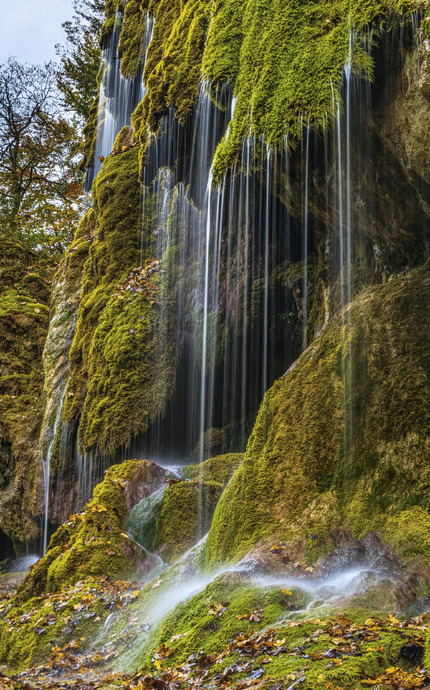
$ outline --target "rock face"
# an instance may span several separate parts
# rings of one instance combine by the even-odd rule
[[[14,670],[45,659],[54,643],[86,637],[117,645],[116,668],[142,667],[146,686],[217,684],[323,690],[385,684],[415,688],[430,682],[421,667],[430,591],[430,351],[430,262],[430,51],[428,2],[326,2],[167,0],[107,0],[101,47],[120,39],[112,54],[128,86],[146,82],[132,119],[117,134],[111,153],[96,164],[97,121],[108,112],[100,97],[108,68],[100,70],[100,89],[85,130],[87,164],[98,172],[92,184],[92,203],[54,279],[50,316],[48,310],[50,274],[39,276],[10,268],[23,249],[9,246],[0,261],[0,545],[10,550],[38,537],[37,519],[43,511],[40,459],[50,459],[49,523],[56,528],[45,556],[30,569],[10,603],[0,603],[0,660]],[[205,458],[201,465],[186,464],[181,480],[149,460],[120,460],[150,448],[169,461]],[[114,625],[96,629],[108,612],[115,609]],[[405,624],[392,615],[397,614],[423,614]]]
[[[39,474],[38,440],[43,413],[42,391],[43,385],[42,354],[49,323],[49,300],[52,269],[41,270],[41,275],[30,270],[31,258],[26,250],[18,243],[2,239],[2,249],[0,261],[0,484],[1,488],[0,509],[0,529],[12,539],[17,553],[24,549],[23,544],[30,542],[37,536],[38,530],[33,518],[41,509],[41,496],[37,493]]]
[[[316,17],[311,3],[298,18],[293,10],[285,17],[273,6],[264,18],[265,40],[254,24],[262,9],[249,0],[246,13],[232,3],[211,7],[197,0],[185,8],[150,3],[155,29],[145,58],[137,45],[148,34],[146,7],[128,2],[118,43],[124,77],[139,78],[142,68],[147,90],[129,125],[121,130],[93,185],[93,207],[82,223],[66,260],[74,265],[66,278],[65,291],[79,290],[75,330],[66,337],[72,341],[67,359],[67,393],[53,445],[50,520],[57,525],[89,498],[87,489],[101,480],[103,468],[133,452],[160,452],[167,455],[207,457],[228,451],[243,450],[264,391],[354,296],[366,285],[377,284],[422,263],[428,254],[430,191],[425,151],[430,115],[427,87],[428,54],[427,19],[413,35],[409,21],[393,14],[390,39],[383,37],[372,55],[359,42],[349,45],[344,15],[331,3]],[[218,203],[231,211],[218,225],[220,256],[209,254],[218,272],[205,297],[204,261],[206,176],[210,170],[229,181],[232,196],[218,197]],[[59,387],[48,381],[42,448],[51,440]],[[383,3],[353,8],[357,31],[389,9]],[[107,42],[115,24],[114,2],[108,4],[102,44]],[[198,89],[201,76],[224,85],[219,94]],[[249,132],[248,100],[253,101],[252,141],[244,144],[243,131]],[[255,64],[245,56],[258,55],[266,79],[255,81]],[[289,67],[298,50],[300,70],[309,70],[308,79],[297,80],[297,70]],[[206,393],[206,420],[198,420],[201,408],[196,389]],[[311,67],[317,54],[332,85]],[[344,66],[350,49],[352,69],[347,88]],[[277,143],[270,150],[255,143],[264,132],[265,142]],[[283,24],[286,34],[280,45],[274,27]],[[289,146],[280,143],[285,126],[289,131]],[[89,123],[87,134],[90,147],[96,129]],[[230,85],[236,95],[232,121],[228,124],[232,109]],[[48,337],[46,368],[52,345]],[[82,468],[76,485],[74,468]]]
[[[428,18],[417,36],[417,44],[415,49],[408,57],[405,68],[401,74],[395,73],[388,79],[381,90],[380,99],[375,114],[375,125],[382,139],[390,148],[395,158],[399,161],[409,179],[420,178],[427,187],[430,183],[430,167],[426,153],[430,122],[429,110],[430,98],[430,40],[428,36]]]
[[[400,554],[405,555],[409,544],[412,551],[420,552],[421,534],[427,524],[429,507],[425,487],[428,481],[429,421],[428,405],[430,360],[426,343],[430,334],[422,320],[423,310],[430,297],[429,271],[427,264],[384,285],[366,290],[347,306],[301,356],[292,368],[266,394],[243,461],[223,495],[216,511],[207,544],[208,563],[216,563],[237,558],[265,537],[301,542],[307,557],[333,546],[337,529],[344,527],[358,537],[378,527],[383,529]],[[408,514],[411,521],[410,539],[402,539],[399,526]]]
[[[19,545],[36,538],[43,505],[40,459],[50,454],[49,522],[55,527],[84,505],[107,466],[149,447],[183,458],[196,446],[196,455],[209,457],[212,448],[242,450],[264,391],[277,379],[263,403],[243,462],[219,504],[207,549],[208,562],[237,557],[268,534],[300,541],[310,525],[318,538],[302,547],[315,556],[331,547],[331,527],[368,531],[381,525],[383,514],[428,507],[421,494],[426,475],[427,415],[423,408],[428,366],[423,344],[427,326],[418,327],[429,298],[426,278],[429,241],[430,178],[426,149],[430,119],[428,16],[410,18],[401,2],[355,4],[348,19],[339,4],[328,1],[319,11],[308,1],[301,10],[249,0],[240,8],[236,2],[140,3],[130,0],[125,7],[108,1],[101,45],[106,46],[121,23],[118,51],[123,76],[140,79],[142,70],[146,89],[129,125],[121,129],[92,186],[93,202],[56,276],[44,360],[44,401],[41,397],[40,358],[48,327],[46,284],[28,274],[18,291],[6,260],[3,323],[5,362],[1,359],[1,479],[0,528]],[[391,12],[390,28],[372,52],[367,30]],[[88,163],[96,140],[97,102],[86,130]],[[215,466],[205,465],[201,477],[188,468],[188,478],[205,483],[220,480]],[[208,204],[208,171],[220,185]],[[204,275],[204,261],[216,268],[214,286]],[[154,22],[147,54],[141,48],[148,35],[148,11]],[[18,339],[31,354],[10,354]],[[350,21],[363,41],[350,38]],[[208,206],[213,210],[208,223],[201,221]],[[294,368],[282,379],[279,374],[295,362]],[[185,489],[170,488],[166,498]]]

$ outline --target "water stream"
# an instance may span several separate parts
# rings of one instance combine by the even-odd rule
[[[45,456],[42,455],[41,462],[42,460],[44,491],[44,508],[43,531],[42,555],[46,554],[48,542],[49,520],[50,494],[51,464],[52,457],[55,441],[56,443],[64,403],[67,391],[67,382],[66,382],[58,404],[52,435],[52,439],[49,445]]]
[[[110,154],[117,135],[124,126],[130,125],[131,115],[146,93],[146,87],[142,77],[147,54],[153,31],[153,17],[150,13],[145,13],[145,28],[142,45],[142,64],[136,77],[130,78],[124,77],[121,72],[121,61],[117,54],[123,19],[122,12],[117,12],[115,20],[115,27],[102,54],[100,71],[102,75],[99,90],[99,99],[96,142],[92,165],[87,169],[85,183],[85,190],[90,193],[92,182],[100,170],[104,159]]]

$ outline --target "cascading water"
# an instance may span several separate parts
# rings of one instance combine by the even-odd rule
[[[114,29],[103,52],[101,62],[101,78],[99,90],[99,99],[96,142],[92,164],[87,168],[84,187],[87,192],[91,191],[92,182],[102,167],[103,161],[111,152],[117,135],[124,126],[130,125],[131,116],[137,105],[146,94],[146,87],[143,75],[150,43],[152,38],[154,22],[153,15],[145,11],[145,26],[141,45],[140,68],[135,78],[125,78],[121,72],[121,60],[117,55],[123,20],[122,12],[117,12]],[[81,453],[79,449],[79,440],[72,429],[71,434],[63,439],[64,455],[70,446],[74,446],[76,483],[74,510],[80,510],[91,497],[94,486],[100,481],[111,462],[95,449]]]
[[[52,439],[50,443],[45,456],[42,455],[42,461],[44,485],[44,509],[43,532],[42,555],[46,555],[48,540],[49,518],[49,505],[50,493],[51,471],[51,463],[55,441],[56,441],[59,427],[61,420],[61,416],[66,395],[67,389],[67,384],[66,384],[59,400],[52,435]]]
[[[363,600],[377,585],[379,597],[387,588],[405,584],[388,547],[384,557],[381,542],[374,541],[374,558],[363,552],[364,540],[352,540],[346,529],[327,527],[330,536],[304,531],[319,530],[319,509],[331,515],[337,487],[354,473],[354,415],[357,413],[351,401],[357,380],[352,341],[351,304],[361,289],[362,276],[377,275],[381,284],[389,272],[378,265],[378,249],[372,237],[365,235],[366,225],[380,222],[371,189],[376,168],[364,169],[370,151],[378,143],[372,123],[372,86],[353,66],[357,43],[370,53],[373,43],[372,31],[358,37],[352,29],[339,93],[333,87],[331,113],[326,114],[331,126],[324,132],[315,132],[314,122],[305,113],[301,118],[301,135],[293,142],[285,134],[284,146],[269,145],[265,136],[259,139],[252,132],[238,144],[235,168],[216,177],[216,145],[233,135],[229,123],[236,104],[229,89],[201,82],[192,120],[180,125],[171,107],[163,117],[158,134],[150,134],[141,181],[143,187],[143,222],[133,259],[142,264],[130,271],[146,277],[157,271],[157,297],[153,313],[140,307],[146,295],[127,295],[127,303],[139,305],[136,313],[146,324],[157,313],[150,327],[157,331],[152,358],[166,359],[171,367],[166,386],[166,406],[148,429],[122,450],[123,459],[147,455],[160,463],[202,461],[224,451],[244,451],[248,433],[262,398],[272,382],[289,367],[289,372],[301,353],[312,371],[314,356],[320,346],[330,348],[331,325],[322,339],[315,343],[335,313],[333,324],[341,326],[333,386],[343,411],[336,443],[343,447],[337,459],[336,486],[322,486],[309,515],[302,515],[304,527],[291,519],[291,533],[298,543],[284,541],[270,548],[264,538],[235,567],[202,574],[202,563],[223,563],[212,559],[210,542],[222,522],[218,513],[205,545],[205,537],[181,558],[175,554],[168,568],[168,539],[154,540],[166,496],[171,499],[181,478],[168,478],[170,485],[143,499],[130,510],[133,479],[114,480],[124,489],[128,522],[120,522],[122,545],[104,550],[103,556],[123,558],[119,551],[143,554],[139,575],[143,584],[141,609],[133,608],[133,620],[142,623],[135,636],[135,647],[128,641],[117,644],[125,653],[142,654],[142,648],[149,649],[160,622],[178,603],[196,595],[220,577],[221,585],[209,591],[217,596],[221,588],[251,587],[279,597],[278,588],[290,587],[301,592],[294,602],[284,600],[278,604],[286,607],[276,619],[276,626],[295,616],[302,620],[312,612]],[[48,542],[51,463],[58,443],[60,461],[73,446],[78,507],[88,502],[95,484],[115,457],[103,454],[95,444],[88,452],[76,453],[76,442],[66,428],[61,428],[62,410],[68,391],[66,375],[61,378],[43,457],[45,496],[43,554]],[[128,122],[136,100],[146,96],[144,83],[136,97],[135,84],[122,79],[119,60],[114,61],[119,36],[118,22],[104,55],[104,77],[100,88],[101,109],[97,136],[96,161],[110,154],[117,131]],[[205,508],[202,489],[203,481],[217,485],[216,501],[225,485],[205,476],[208,464],[179,487],[199,491],[197,507],[178,502],[198,523],[191,544],[207,530],[213,513],[203,529]],[[107,618],[94,644],[102,644],[109,637],[120,639],[129,611],[121,612],[122,603]],[[82,518],[99,531],[82,542],[91,545],[116,528],[90,520],[107,509],[94,500]],[[267,460],[275,464],[277,459],[270,454],[270,404],[263,408],[253,443],[267,443]],[[217,610],[213,603],[208,613],[209,594],[202,603],[203,618]],[[232,620],[254,619],[245,611],[230,613]],[[153,25],[147,15],[145,56]],[[305,405],[314,406],[303,376]],[[181,631],[170,640],[172,643],[189,634]],[[325,552],[331,538],[335,557]],[[343,448],[350,467],[341,466]],[[134,335],[134,328],[123,327],[124,335]],[[315,372],[324,362],[315,355]],[[138,600],[140,589],[125,596]],[[254,462],[250,452],[241,467]],[[187,658],[191,668],[198,656]],[[307,566],[309,552],[316,558]],[[160,648],[171,652],[160,638]],[[218,620],[209,630],[219,630]],[[251,483],[243,491],[254,491]]]
[[[235,168],[214,181],[212,164],[219,141],[232,135],[229,124],[236,102],[228,87],[201,83],[192,119],[180,125],[172,107],[162,119],[158,133],[150,135],[143,170],[143,213],[140,269],[153,260],[161,263],[163,277],[157,319],[156,359],[161,360],[172,345],[173,372],[170,382],[171,392],[166,408],[131,445],[121,450],[121,457],[148,456],[162,462],[199,460],[231,450],[243,450],[264,391],[291,365],[313,336],[327,324],[330,312],[350,303],[360,279],[352,269],[356,238],[372,212],[372,201],[367,193],[364,212],[360,205],[363,152],[370,148],[370,82],[352,71],[352,54],[358,40],[369,53],[373,44],[372,32],[359,37],[351,30],[341,96],[333,89],[332,124],[321,137],[313,132],[313,122],[303,114],[301,139],[292,143],[287,134],[282,151],[251,135],[242,141]],[[115,29],[105,50],[94,172],[98,169],[97,161],[110,153],[116,134],[129,120],[137,101],[146,94],[144,83],[123,79],[116,54],[122,18],[118,15]],[[79,508],[90,498],[92,489],[112,460],[94,447],[76,458]],[[319,261],[319,241],[325,235],[327,278],[324,287],[324,315],[315,311],[315,285],[325,280]],[[147,15],[143,53],[145,58],[152,32],[152,19]],[[346,393],[353,373],[345,369]]]
[[[92,182],[101,168],[103,160],[110,154],[117,135],[124,126],[130,125],[131,116],[137,105],[145,95],[146,89],[142,76],[148,49],[152,37],[153,25],[153,17],[147,12],[145,18],[145,30],[142,45],[142,64],[137,76],[133,78],[126,78],[121,73],[121,61],[117,54],[123,19],[122,13],[117,12],[115,20],[115,26],[107,46],[103,51],[101,62],[101,78],[99,90],[99,99],[96,142],[92,164],[87,170],[85,182],[85,190],[90,193]]]
[[[62,420],[62,415],[67,393],[68,378],[70,371],[69,354],[75,331],[77,311],[79,300],[74,290],[69,288],[61,269],[58,276],[53,292],[54,313],[51,319],[43,356],[45,373],[45,391],[46,399],[45,412],[40,441],[44,496],[43,533],[41,546],[43,555],[46,551],[52,507],[50,500],[50,494],[55,492],[52,482],[52,463],[54,455],[56,461],[61,460],[62,447],[61,440],[63,427]]]
[[[152,251],[165,261],[166,270],[179,277],[174,286],[175,306],[172,315],[172,293],[169,291],[170,309],[161,309],[159,342],[163,341],[167,330],[176,324],[177,390],[181,389],[178,401],[174,394],[165,418],[160,419],[137,451],[158,458],[164,455],[175,457],[188,456],[198,441],[195,457],[203,460],[208,451],[208,430],[234,425],[234,439],[229,446],[243,447],[258,404],[269,383],[284,370],[292,355],[285,337],[290,325],[282,320],[285,312],[294,313],[293,301],[289,290],[277,285],[273,272],[276,265],[300,257],[300,251],[283,232],[282,222],[289,228],[289,216],[272,194],[271,186],[276,183],[276,171],[271,171],[271,157],[268,149],[266,171],[266,189],[264,193],[254,172],[257,144],[253,139],[244,141],[239,170],[213,187],[211,166],[216,146],[227,127],[234,104],[226,88],[216,93],[214,99],[223,109],[216,108],[210,97],[211,85],[201,84],[191,133],[180,127],[171,113],[161,126],[159,134],[150,147],[144,172],[144,235],[142,241],[142,258]],[[185,167],[178,166],[178,153],[184,149],[191,151]],[[274,340],[269,321],[277,319],[280,329]]]

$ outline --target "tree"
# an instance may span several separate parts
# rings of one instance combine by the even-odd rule
[[[74,13],[72,19],[62,24],[66,34],[66,46],[57,45],[56,49],[59,56],[61,65],[58,71],[58,86],[63,95],[66,106],[74,110],[84,123],[88,118],[91,105],[97,93],[97,76],[100,64],[100,56],[101,52],[99,42],[100,31],[104,19],[105,5],[104,0],[73,0],[73,7]]]
[[[77,154],[79,144],[76,127],[65,119],[58,106],[59,98],[56,82],[56,70],[52,62],[42,66],[21,64],[12,57],[0,67],[0,231],[2,235],[11,237],[29,248],[45,249],[53,253],[64,250],[72,235],[77,209],[77,202],[82,193]]]

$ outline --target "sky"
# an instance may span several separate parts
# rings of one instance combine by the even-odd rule
[[[73,12],[71,0],[0,0],[0,4],[2,8],[0,28],[0,63],[5,62],[11,54],[21,62],[41,63],[56,59],[55,50],[55,44],[64,41],[64,33],[61,25],[63,21],[71,18]]]

